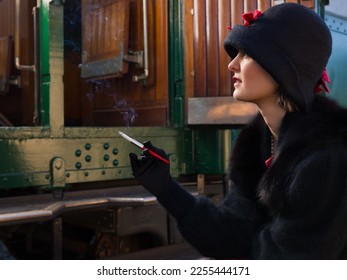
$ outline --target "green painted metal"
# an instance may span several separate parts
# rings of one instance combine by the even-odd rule
[[[182,153],[183,163],[182,170],[182,174],[193,174],[195,173],[194,164],[194,145],[193,134],[194,130],[186,128],[184,131],[184,139],[182,145]]]
[[[49,61],[49,6],[49,0],[39,0],[39,21],[38,34],[40,34],[39,39],[39,60],[40,64],[39,81],[40,98],[41,102],[40,107],[41,107],[40,114],[40,126],[49,126],[49,98],[50,84]]]
[[[20,127],[18,133],[14,130],[15,137],[6,129],[0,129],[0,151],[2,158],[0,165],[0,189],[5,189],[40,186],[54,187],[54,175],[60,170],[61,162],[64,167],[64,173],[59,173],[60,181],[64,178],[64,185],[75,183],[102,181],[133,178],[128,154],[131,152],[140,153],[139,149],[119,136],[117,131],[122,130],[141,142],[150,139],[153,144],[162,147],[170,156],[170,165],[172,176],[177,177],[181,171],[181,155],[176,153],[181,150],[180,144],[183,138],[179,130],[173,129],[146,127],[127,129],[123,127],[116,128],[65,128],[63,138],[53,138],[45,131],[36,130],[35,133],[21,134]]]
[[[183,22],[183,18],[184,0],[170,0],[169,3],[169,74],[170,78],[169,82],[170,100],[170,117],[171,125],[178,127],[183,127],[185,118],[184,114],[185,110],[184,97],[184,53]]]
[[[209,129],[205,129],[195,130],[194,135],[194,141],[195,145],[194,154],[194,167],[196,173],[203,174],[221,174],[225,172],[224,160],[224,156],[223,131],[211,128]]]
[[[323,18],[324,18],[325,14],[325,7],[327,0],[315,0],[315,9],[318,14]]]
[[[229,160],[230,154],[240,129],[229,129],[214,127],[207,127],[203,128],[199,128],[189,129],[185,129],[184,134],[184,143],[182,148],[183,152],[183,162],[182,173],[187,174],[224,174],[228,172]]]

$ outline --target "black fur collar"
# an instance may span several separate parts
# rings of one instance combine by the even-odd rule
[[[281,185],[286,178],[300,161],[309,153],[328,143],[347,143],[347,110],[341,107],[331,100],[322,96],[316,96],[311,113],[306,113],[296,112],[287,114],[282,123],[280,131],[277,153],[271,166],[268,169],[263,162],[270,157],[270,134],[269,130],[260,114],[256,116],[250,124],[241,132],[235,146],[230,162],[230,178],[239,187],[239,191],[244,195],[252,199],[259,200],[261,204],[276,209],[281,208]]]
[[[286,182],[293,180],[296,175],[296,168],[306,157],[324,149],[327,150],[342,144],[347,150],[347,110],[341,107],[333,101],[321,96],[316,96],[311,113],[300,113],[302,112],[289,113],[286,115],[281,126],[277,153],[271,166],[266,172],[262,178],[258,187],[258,194],[262,203],[274,209],[283,211],[283,204],[285,193]],[[314,171],[311,175],[314,176]]]

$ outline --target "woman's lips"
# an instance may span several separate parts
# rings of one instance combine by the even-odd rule
[[[239,85],[241,82],[242,84],[242,81],[236,77],[233,77],[232,79],[234,83],[234,86]]]

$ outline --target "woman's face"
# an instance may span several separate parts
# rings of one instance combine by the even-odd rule
[[[248,102],[253,102],[259,106],[265,101],[271,99],[273,103],[273,99],[278,89],[278,85],[268,72],[267,72],[254,60],[252,58],[241,52],[239,52],[237,56],[229,63],[228,68],[229,71],[234,72],[233,80],[235,89],[233,95],[236,100]]]

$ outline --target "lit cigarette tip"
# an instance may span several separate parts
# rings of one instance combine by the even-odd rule
[[[120,131],[117,132],[125,139],[133,144],[137,146],[143,150],[145,149],[144,145],[136,140],[132,138],[124,133]],[[169,160],[166,159],[157,154],[153,151],[149,149],[148,148],[149,153],[153,156],[157,158],[167,164],[170,164]]]
[[[124,133],[120,131],[117,132],[125,139],[135,145],[142,149],[144,148],[144,145],[136,140],[132,138]]]

